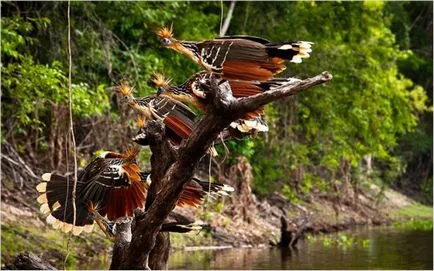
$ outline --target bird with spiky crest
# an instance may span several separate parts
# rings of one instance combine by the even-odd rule
[[[74,210],[72,202],[72,192],[73,182],[71,174],[64,176],[52,173],[43,173],[42,182],[35,187],[40,194],[37,199],[42,213],[47,216],[46,221],[55,228],[78,235],[82,232],[91,232],[95,221],[108,237],[113,237],[113,222],[120,218],[133,216],[134,210],[143,208],[146,200],[147,191],[151,183],[150,173],[141,171],[136,162],[139,151],[135,148],[122,153],[106,151],[92,161],[83,169],[79,171],[76,190],[75,225],[74,221]],[[177,203],[180,207],[190,206],[197,207],[208,193],[210,196],[219,195],[227,195],[234,189],[227,185],[202,181],[193,177],[185,186]],[[168,230],[174,227],[167,227]]]
[[[146,188],[141,179],[140,170],[136,163],[136,158],[138,154],[138,149],[131,149],[123,153],[105,152],[90,162],[84,169],[79,171],[76,188],[76,193],[75,224],[73,223],[74,213],[72,198],[72,190],[73,184],[72,175],[64,176],[52,173],[45,173],[42,177],[42,182],[38,184],[36,190],[42,194],[36,199],[41,205],[40,209],[42,213],[47,215],[47,222],[57,228],[65,232],[72,231],[73,235],[77,235],[84,231],[91,231],[95,220],[107,234],[109,225],[103,217],[106,216],[108,220],[112,221],[122,217],[133,215],[133,211],[137,208],[143,208],[146,195]]]
[[[145,126],[146,122],[150,120],[158,120],[163,122],[166,126],[167,134],[172,143],[179,145],[182,140],[188,138],[191,133],[192,133],[197,116],[189,107],[182,103],[165,97],[153,95],[141,98],[135,98],[133,95],[133,88],[127,82],[123,81],[116,89],[117,92],[121,94],[122,98],[133,110],[139,114],[137,124],[141,127]],[[142,145],[148,145],[144,140]]]
[[[274,75],[279,73],[286,69],[284,62],[285,60],[295,63],[301,63],[302,59],[310,57],[312,42],[301,41],[273,43],[263,38],[245,35],[227,36],[205,41],[188,41],[178,40],[173,37],[173,25],[170,28],[166,27],[159,28],[156,32],[161,41],[163,46],[171,49],[185,55],[201,66],[206,71],[218,73],[225,79],[253,80],[264,81],[272,79]]]
[[[210,73],[206,72],[200,72],[195,74],[182,84],[178,85],[170,85],[171,80],[166,78],[161,74],[157,74],[157,77],[152,81],[157,89],[157,95],[167,97],[188,104],[192,105],[201,110],[205,110],[206,104],[205,94],[201,87],[201,83],[207,83],[210,79]],[[236,129],[242,133],[247,134],[256,134],[256,132],[268,132],[268,127],[262,117],[263,109],[262,107],[254,111],[248,113],[240,119],[235,121],[230,124],[231,128]],[[244,97],[260,93],[269,89],[275,82],[271,82],[272,80],[267,84],[259,82],[234,80],[227,80],[231,87],[234,97]],[[276,83],[279,82],[275,78]]]

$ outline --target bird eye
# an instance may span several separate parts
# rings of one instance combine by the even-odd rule
[[[171,44],[171,40],[167,38],[164,38],[163,41],[164,45],[166,45],[166,46]]]

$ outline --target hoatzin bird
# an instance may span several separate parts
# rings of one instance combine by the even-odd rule
[[[166,96],[172,99],[185,103],[193,105],[202,111],[205,110],[205,95],[200,86],[200,81],[204,81],[209,80],[209,73],[205,72],[201,72],[194,75],[181,85],[171,85],[171,79],[166,78],[161,74],[154,74],[152,81],[157,88],[157,96]],[[245,134],[260,132],[268,132],[268,127],[265,122],[261,117],[262,109],[258,109],[258,112],[253,112],[247,114],[242,118],[229,124],[231,128],[236,129]]]
[[[195,124],[197,115],[187,106],[181,102],[162,96],[152,95],[142,98],[135,98],[132,93],[133,89],[127,82],[121,82],[121,84],[116,88],[117,92],[121,94],[123,98],[133,110],[137,112],[140,116],[137,120],[139,128],[143,128],[147,120],[162,120],[166,127],[166,134],[172,143],[179,145],[183,139],[188,138],[193,131]],[[137,136],[132,140],[141,145],[150,145],[145,133],[139,132]],[[210,147],[208,151],[212,156],[216,156],[217,152],[214,147]],[[232,133],[227,132],[221,135],[222,138]],[[238,135],[236,136],[240,137],[243,135]]]
[[[41,205],[40,209],[43,214],[48,215],[46,221],[57,229],[77,235],[83,231],[92,232],[94,220],[109,237],[113,235],[113,230],[110,222],[122,217],[132,217],[135,209],[144,207],[147,189],[150,184],[150,173],[141,172],[135,161],[138,151],[134,149],[125,153],[105,152],[87,165],[84,169],[79,171],[76,189],[75,225],[73,222],[74,214],[72,199],[73,181],[71,175],[63,176],[57,174],[47,173],[43,174],[41,183],[36,186],[37,191],[42,194],[36,199]],[[194,178],[185,187],[177,203],[178,206],[197,206],[208,192],[209,186],[211,194],[225,194],[233,190],[230,186],[214,183],[204,182]]]
[[[160,74],[155,74],[153,81],[157,88],[157,95],[163,95],[185,103],[192,104],[202,110],[205,108],[205,94],[199,83],[209,81],[212,73],[206,72],[200,72],[195,74],[182,84],[175,86],[171,84],[171,80],[166,78]],[[287,79],[274,79],[266,81],[227,80],[231,88],[233,96],[237,98],[251,96],[265,91],[272,90],[286,84],[300,80],[293,78],[289,78]],[[245,133],[254,130],[262,132],[267,132],[268,128],[261,116],[263,112],[263,108],[261,107],[256,110],[248,113],[241,119],[231,124],[231,128],[236,128]]]
[[[134,89],[126,82],[122,82],[116,89],[118,93],[120,93],[129,106],[141,116],[140,118],[144,124],[149,120],[158,120],[163,121],[166,126],[166,133],[172,142],[177,145],[184,139],[188,138],[193,130],[195,121],[197,116],[190,108],[182,103],[164,97],[160,97],[153,95],[141,98],[135,98],[132,93]],[[143,137],[142,142],[146,141]]]
[[[287,60],[294,63],[301,63],[303,58],[308,58],[311,51],[311,42],[301,41],[272,43],[265,39],[259,37],[238,35],[239,36],[228,36],[199,42],[178,40],[173,37],[172,27],[168,28],[164,27],[155,32],[162,41],[163,46],[174,50],[187,56],[200,65],[207,71],[221,74],[224,79],[255,80],[263,81],[272,79],[273,75],[283,71],[286,67],[283,62]]]

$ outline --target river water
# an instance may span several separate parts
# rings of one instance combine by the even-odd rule
[[[232,248],[213,250],[187,251],[182,250],[172,253],[169,260],[169,269],[428,269],[433,270],[433,231],[419,231],[400,229],[389,227],[377,227],[375,228],[365,228],[354,231],[301,240],[298,244],[298,249],[294,250],[274,248]],[[344,243],[335,241],[352,238],[354,242]]]

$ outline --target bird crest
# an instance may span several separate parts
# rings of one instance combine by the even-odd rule
[[[151,80],[155,85],[158,88],[162,87],[165,88],[169,86],[172,80],[171,78],[166,78],[163,74],[159,73],[153,73],[152,79]]]
[[[119,93],[123,96],[128,96],[132,95],[134,89],[130,84],[128,81],[122,80],[116,88],[116,91]]]
[[[172,39],[173,37],[173,24],[169,27],[162,27],[157,30],[156,33],[161,39]]]

